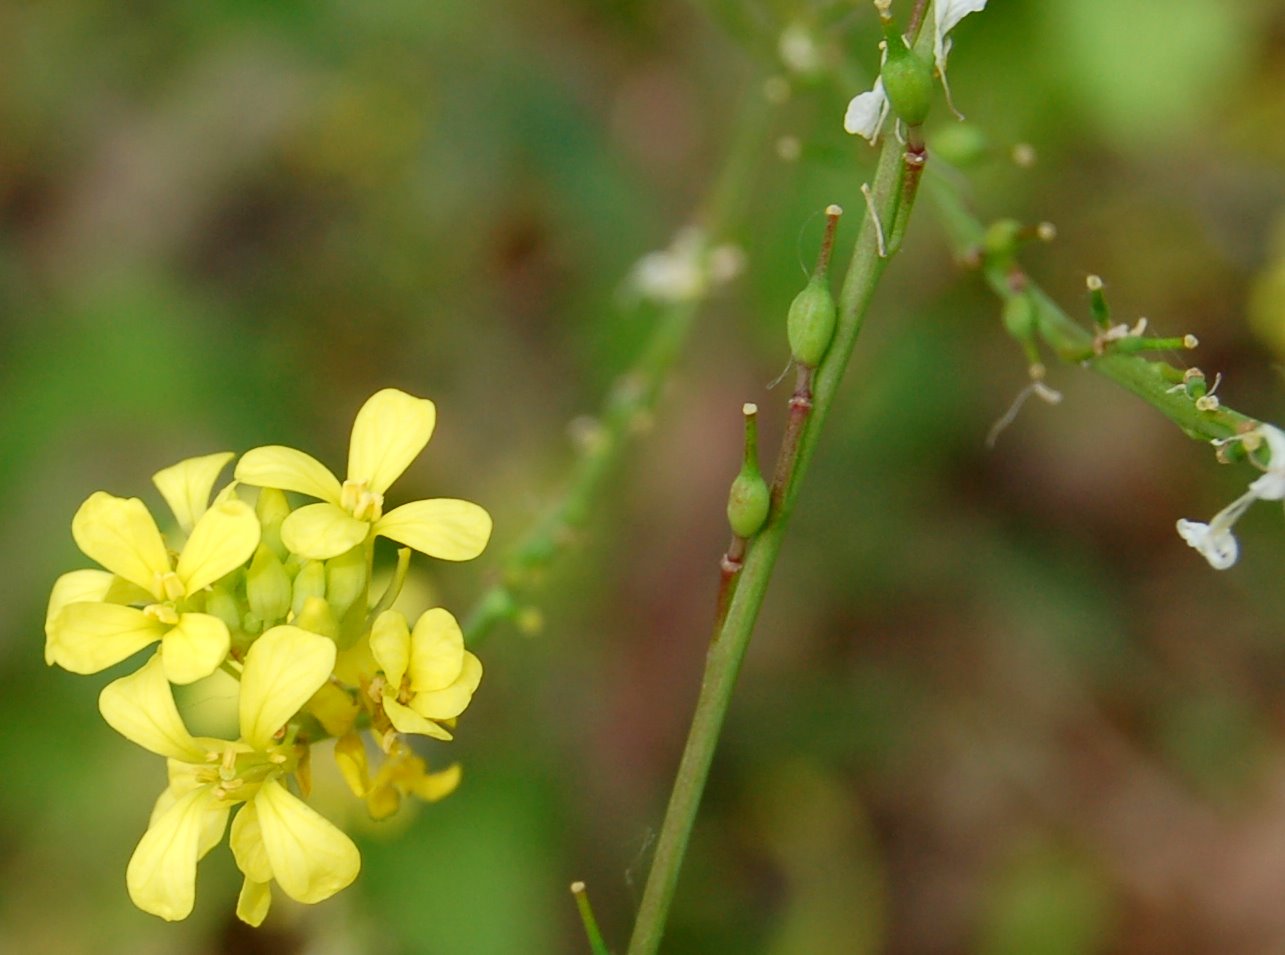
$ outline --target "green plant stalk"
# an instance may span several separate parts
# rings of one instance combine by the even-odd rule
[[[599,413],[598,428],[576,460],[563,494],[511,549],[501,563],[499,580],[484,591],[466,616],[462,627],[466,644],[476,646],[498,623],[516,618],[523,605],[538,588],[543,574],[586,522],[610,477],[618,470],[638,426],[653,411],[665,383],[688,340],[703,300],[673,303],[660,311],[653,331],[635,363],[615,381]],[[730,229],[750,185],[771,112],[757,90],[749,93],[739,115],[728,156],[697,219],[709,241],[716,244]]]
[[[1074,320],[1028,278],[1023,276],[1022,289],[1035,305],[1037,316],[1036,331],[1062,361],[1092,369],[1150,404],[1176,424],[1193,439],[1208,441],[1232,436],[1258,424],[1256,419],[1221,404],[1216,409],[1202,410],[1180,389],[1175,390],[1173,378],[1165,374],[1163,364],[1138,354],[1112,351],[1109,347],[1100,355],[1094,353],[1094,333]],[[930,193],[959,257],[963,258],[980,247],[986,227],[967,211],[956,193],[943,183],[934,182]],[[1003,299],[1012,296],[1013,263],[989,258],[981,264],[987,284]]]
[[[873,293],[889,259],[880,256],[876,227],[866,214],[839,298],[839,318],[835,338],[813,379],[813,406],[795,443],[787,433],[782,449],[792,462],[785,472],[788,478],[763,529],[751,541],[723,623],[711,640],[695,712],[669,801],[627,955],[653,955],[658,949],[717,742],[735,685],[803,477],[812,458],[822,428],[843,377]],[[885,138],[877,164],[873,188],[874,204],[886,229],[909,213],[915,194],[902,192],[906,169],[900,144],[891,136]],[[917,45],[927,47],[931,40],[925,33]]]

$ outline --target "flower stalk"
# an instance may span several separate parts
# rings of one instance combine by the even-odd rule
[[[627,955],[653,955],[658,949],[709,770],[735,685],[802,480],[839,387],[877,284],[889,261],[877,220],[864,218],[839,298],[835,337],[812,379],[811,407],[783,443],[772,507],[763,529],[751,540],[726,616],[711,641],[694,716],[673,787]],[[903,147],[891,137],[882,144],[871,194],[871,206],[882,222],[907,221],[917,193],[905,190],[906,166]],[[914,46],[921,54],[931,46],[931,37],[924,33]]]

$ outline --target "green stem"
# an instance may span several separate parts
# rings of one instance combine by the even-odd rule
[[[839,299],[839,320],[834,341],[814,376],[812,409],[801,421],[799,433],[786,435],[782,448],[790,464],[784,471],[788,476],[764,528],[753,538],[721,628],[716,632],[707,653],[706,664],[695,712],[661,829],[655,854],[629,946],[627,955],[652,955],[658,950],[684,856],[717,743],[732,694],[802,480],[814,452],[818,438],[845,371],[872,296],[889,258],[880,256],[875,224],[866,214]],[[873,204],[886,224],[908,214],[914,191],[903,191],[905,168],[902,149],[892,136],[886,137],[876,167]],[[918,45],[924,46],[931,41],[924,33]]]
[[[507,554],[501,565],[500,579],[479,597],[462,625],[466,643],[476,645],[500,622],[513,619],[538,588],[543,573],[586,522],[611,475],[617,471],[638,422],[652,412],[668,376],[686,344],[701,304],[699,300],[670,304],[661,311],[651,335],[635,363],[617,379],[604,402],[596,430],[581,453],[568,480],[565,492]],[[748,94],[739,116],[728,157],[697,219],[711,245],[727,234],[743,205],[765,134],[770,113],[757,89]]]
[[[1071,318],[1027,277],[1022,276],[1022,293],[1029,296],[1037,311],[1037,333],[1064,362],[1090,368],[1146,401],[1175,423],[1194,440],[1223,439],[1259,424],[1254,418],[1222,405],[1210,410],[1200,410],[1185,392],[1175,388],[1170,366],[1139,354],[1107,349],[1100,355],[1094,352],[1094,333]],[[954,191],[941,183],[935,183],[931,194],[958,256],[963,260],[981,246],[985,228],[965,207]],[[985,279],[997,295],[1005,300],[1013,294],[1014,263],[1010,259],[989,257],[981,261]]]

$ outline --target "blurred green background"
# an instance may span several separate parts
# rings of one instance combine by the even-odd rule
[[[6,611],[0,644],[0,951],[18,953],[570,953],[586,951],[566,885],[586,879],[606,935],[623,950],[699,680],[744,400],[758,401],[770,449],[787,396],[765,388],[786,361],[783,314],[813,256],[827,202],[848,207],[838,259],[849,251],[874,153],[840,129],[846,97],[827,70],[869,83],[878,29],[869,4],[774,0],[110,3],[99,0],[19,1],[0,6],[0,474]],[[1223,468],[1155,412],[1086,371],[1051,368],[1061,406],[1030,405],[990,451],[985,433],[1025,382],[1024,362],[977,277],[957,270],[926,202],[878,296],[795,517],[734,704],[670,924],[665,952],[865,955],[1279,952],[1285,949],[1285,547],[1279,508],[1260,504],[1240,523],[1241,564],[1216,574],[1175,535],[1177,517],[1206,519],[1244,489],[1249,469]],[[432,566],[422,585],[460,615],[559,487],[575,455],[567,422],[595,410],[656,319],[621,293],[631,264],[690,220],[727,154],[734,118],[747,100],[767,117],[727,237],[746,250],[747,271],[706,306],[654,418],[546,588],[539,634],[500,630],[481,649],[487,675],[454,743],[428,755],[465,764],[464,784],[452,798],[376,827],[322,785],[318,802],[358,835],[365,869],[353,888],[311,910],[278,900],[263,932],[239,930],[232,915],[238,880],[225,846],[202,863],[194,916],[169,926],[129,905],[123,870],[164,777],[160,761],[120,738],[97,717],[96,693],[115,673],[81,678],[43,666],[41,616],[54,577],[86,563],[69,538],[70,515],[97,488],[158,502],[148,476],[186,455],[284,441],[340,466],[353,413],[376,388],[394,384],[438,402],[437,435],[394,495],[469,497],[493,512],[493,548],[474,564]],[[1060,239],[1025,256],[1031,274],[1074,314],[1084,314],[1083,277],[1101,273],[1121,319],[1146,314],[1159,334],[1197,333],[1201,367],[1224,373],[1223,401],[1280,423],[1285,324],[1285,13],[1278,0],[997,0],[958,28],[950,75],[955,100],[995,145],[993,161],[956,180],[981,216],[1056,222]],[[817,37],[822,76],[791,75],[791,100],[772,107],[759,95],[765,78],[784,74],[777,38],[792,23]],[[1023,170],[1006,157],[1016,142],[1032,143],[1040,161]],[[781,159],[782,136],[801,145],[797,160]]]

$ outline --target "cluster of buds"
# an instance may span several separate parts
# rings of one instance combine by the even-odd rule
[[[438,799],[455,788],[458,766],[432,774],[407,741],[408,734],[447,740],[481,680],[481,662],[466,650],[457,620],[441,607],[428,610],[413,625],[393,606],[405,579],[412,550],[454,562],[478,557],[489,539],[492,519],[478,504],[452,499],[417,500],[383,512],[384,494],[427,444],[436,422],[433,402],[387,388],[365,402],[352,429],[347,476],[342,482],[317,460],[290,447],[260,447],[240,457],[233,481],[215,493],[215,484],[235,454],[221,453],[185,460],[154,475],[154,482],[174,515],[174,526],[164,536],[143,501],[96,491],[79,507],[71,526],[80,551],[102,567],[64,573],[53,586],[46,622],[46,661],[76,673],[93,674],[155,646],[140,669],[105,686],[98,703],[104,719],[127,739],[168,760],[168,781],[125,873],[130,897],[140,909],[169,920],[184,919],[193,909],[197,862],[221,840],[233,810],[229,842],[244,881],[236,909],[240,919],[258,926],[270,910],[272,882],[296,902],[319,903],[353,882],[361,864],[351,838],[305,803],[311,791],[311,746],[331,738],[341,775],[377,819],[395,812],[404,796]],[[214,736],[193,735],[175,703],[172,686],[203,683],[232,682],[237,701]],[[372,593],[372,565],[379,536],[401,544],[393,578],[377,597]],[[292,509],[287,492],[320,500]]]

